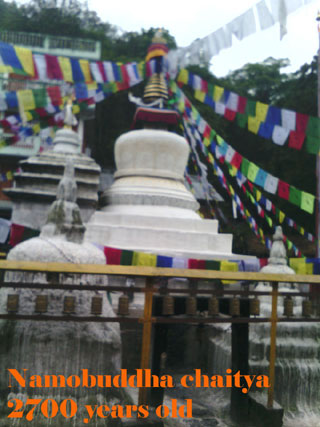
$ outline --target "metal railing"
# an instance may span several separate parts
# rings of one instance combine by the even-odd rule
[[[0,319],[23,320],[77,321],[108,322],[138,322],[143,324],[141,355],[141,369],[148,369],[150,364],[152,325],[158,323],[170,324],[179,323],[193,324],[228,323],[260,323],[267,322],[271,323],[269,370],[268,407],[272,409],[274,398],[276,349],[277,322],[320,322],[319,311],[317,316],[302,316],[297,317],[277,316],[278,296],[288,296],[292,298],[298,296],[309,297],[309,292],[279,292],[279,283],[300,284],[313,284],[320,285],[320,275],[295,275],[215,271],[209,270],[194,270],[167,268],[79,264],[45,263],[17,261],[6,261],[0,260],[0,272],[13,271],[72,274],[86,274],[116,276],[124,276],[134,278],[146,278],[144,285],[129,287],[125,286],[105,285],[64,284],[59,282],[56,275],[56,283],[31,283],[1,282],[0,287],[11,288],[54,289],[75,290],[133,292],[139,292],[145,294],[143,316],[137,317],[119,315],[115,317],[103,317],[98,315],[80,316],[69,314],[60,316],[56,315],[36,314],[20,315],[15,313],[7,314],[0,314]],[[225,316],[220,315],[210,316],[200,316],[196,313],[186,316],[153,316],[153,296],[157,294],[161,296],[170,294],[205,295],[215,295],[219,297],[223,295],[237,295],[242,297],[269,295],[272,301],[271,317],[241,317],[241,315]],[[237,289],[221,289],[221,280],[244,282],[270,282],[272,286],[272,292],[250,290],[249,287]],[[197,286],[178,288],[167,285],[165,287],[159,278],[185,278],[197,282]],[[139,389],[139,405],[147,404],[147,389],[143,387]],[[203,281],[212,281],[212,287],[202,286]]]

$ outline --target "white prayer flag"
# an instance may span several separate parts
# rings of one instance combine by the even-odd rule
[[[233,92],[231,92],[228,99],[227,104],[227,108],[233,111],[237,111],[238,109],[239,95]]]
[[[108,61],[104,61],[103,64],[105,72],[107,79],[108,82],[114,82],[115,80],[115,78],[113,70],[112,63]]]
[[[90,62],[90,69],[95,81],[98,83],[102,83],[104,82],[103,77],[100,71],[98,64],[95,62]]]
[[[268,192],[272,194],[276,194],[278,186],[278,183],[279,179],[269,174],[268,174],[264,185],[264,189]]]
[[[265,0],[261,0],[256,6],[259,19],[260,27],[263,30],[267,29],[275,24],[273,17],[267,5],[266,4]]]
[[[241,15],[236,18],[227,25],[228,30],[233,34],[240,40],[256,32],[256,26],[254,14],[253,10],[252,8],[247,11]]]
[[[283,127],[289,130],[296,130],[296,112],[289,110],[285,109],[281,109],[281,111],[282,127]]]
[[[47,71],[47,67],[46,63],[45,56],[40,54],[33,54],[33,56],[37,70],[39,78],[39,80],[43,80],[44,81],[48,80]]]
[[[215,104],[215,112],[218,114],[223,115],[225,114],[225,110],[226,106],[223,103],[217,102]]]
[[[225,156],[225,160],[230,163],[233,157],[234,157],[235,151],[231,146],[228,146],[228,148]]]
[[[272,135],[272,139],[276,145],[283,146],[285,143],[289,135],[290,131],[290,130],[285,128],[275,124]]]

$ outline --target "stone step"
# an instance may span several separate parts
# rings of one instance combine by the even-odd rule
[[[146,228],[166,230],[186,230],[194,232],[212,233],[217,235],[218,231],[218,221],[209,219],[195,219],[183,218],[165,217],[157,216],[153,217],[140,215],[132,215],[118,214],[110,212],[101,212],[97,211],[95,214],[94,225],[103,227],[107,224],[111,226],[141,227]]]
[[[188,251],[191,253],[203,252],[201,253],[219,254],[232,255],[232,234],[221,234],[195,231],[190,228],[186,229],[175,230],[167,228],[162,229],[158,224],[158,228],[145,227],[141,226],[137,227],[111,225],[110,224],[100,225],[89,223],[87,226],[87,231],[85,239],[92,242],[114,247],[125,249],[158,253],[163,251],[167,254],[180,252],[180,257]]]

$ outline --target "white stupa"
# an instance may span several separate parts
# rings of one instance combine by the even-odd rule
[[[218,234],[218,220],[201,219],[197,211],[199,206],[192,193],[188,191],[184,184],[184,173],[187,163],[190,149],[186,139],[166,129],[170,125],[178,123],[178,113],[161,108],[168,98],[168,93],[163,75],[160,71],[151,77],[145,89],[143,100],[136,101],[139,105],[135,117],[135,124],[142,122],[144,128],[131,131],[120,136],[115,143],[115,159],[117,170],[114,176],[115,180],[112,186],[104,192],[102,199],[103,208],[95,213],[86,225],[85,240],[103,245],[129,250],[154,253],[162,255],[187,257],[201,259],[238,259],[243,257],[232,253],[232,234]],[[164,41],[155,40],[157,47]],[[149,51],[148,59],[152,58]]]

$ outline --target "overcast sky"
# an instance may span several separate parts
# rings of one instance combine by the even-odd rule
[[[174,36],[179,47],[188,46],[194,39],[204,37],[228,23],[254,5],[258,3],[258,0],[196,0],[192,1],[170,0],[127,0],[107,2],[103,0],[88,0],[89,9],[96,11],[102,20],[121,27],[125,31],[138,31],[152,27],[164,27]],[[311,62],[319,47],[319,39],[316,20],[317,12],[320,7],[320,0],[316,0],[307,5],[303,6],[288,16],[287,25],[288,32],[280,42],[279,22],[267,30],[261,31],[257,24],[258,32],[240,41],[235,40],[231,48],[221,51],[218,56],[214,56],[211,61],[211,71],[218,76],[223,76],[249,62],[259,62],[270,56],[277,58],[289,58],[292,65],[287,71],[294,71],[306,62]]]

